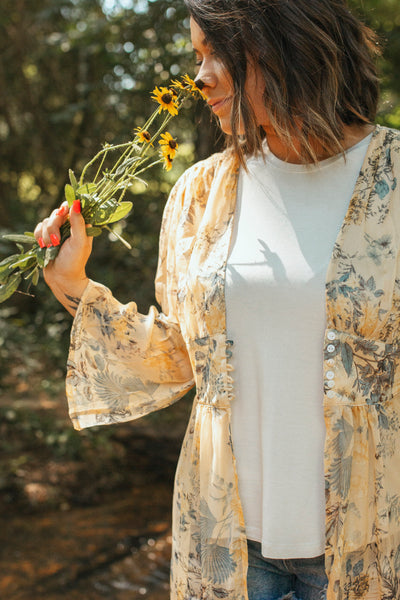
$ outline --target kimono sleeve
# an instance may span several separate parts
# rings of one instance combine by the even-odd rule
[[[152,306],[147,315],[140,314],[134,301],[124,305],[118,302],[107,288],[100,284],[90,281],[80,302],[71,332],[71,342],[68,361],[66,387],[70,416],[76,429],[99,425],[132,420],[171,404],[185,394],[194,385],[191,365],[176,313],[176,302],[175,277],[173,268],[175,240],[179,215],[179,191],[182,185],[176,185],[166,205],[161,230],[159,260],[156,281],[156,294],[162,308],[162,313]]]

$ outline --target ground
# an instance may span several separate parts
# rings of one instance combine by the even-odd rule
[[[68,417],[62,388],[42,390],[36,385],[26,387],[26,383],[2,391],[0,401],[0,599],[5,600],[71,600],[130,599],[167,600],[171,535],[171,507],[173,479],[180,446],[188,417],[191,402],[184,400],[160,413],[132,423],[79,432],[73,431]]]

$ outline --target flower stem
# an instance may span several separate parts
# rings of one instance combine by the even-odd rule
[[[108,230],[111,233],[122,243],[129,249],[131,250],[132,248],[132,246],[123,238],[116,232],[113,230],[107,225],[105,225],[104,228]]]
[[[162,159],[157,159],[157,160],[150,164],[145,166],[145,167],[140,170],[135,172],[135,177],[139,175],[139,174],[156,165],[163,162]]]

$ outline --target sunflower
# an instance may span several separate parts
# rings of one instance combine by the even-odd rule
[[[193,94],[199,94],[202,98],[206,100],[207,98],[203,91],[198,87],[195,81],[191,78],[190,78],[188,74],[185,74],[182,78],[183,84],[183,86],[182,84],[183,89],[189,89],[189,91]]]
[[[172,136],[169,132],[160,135],[162,139],[158,142],[162,147],[162,152],[164,156],[168,154],[172,160],[175,156],[176,152],[178,148],[178,144],[176,140]]]
[[[134,133],[135,133],[139,140],[139,142],[152,144],[151,143],[151,134],[146,130],[141,129],[143,128],[138,127],[134,129]]]
[[[164,168],[167,172],[168,171],[172,168],[173,157],[169,154],[163,150],[162,153],[162,154],[164,161]]]
[[[171,87],[180,89],[181,90],[186,90],[187,88],[187,86],[182,82],[178,80],[171,80]]]
[[[160,114],[162,110],[166,110],[173,116],[178,115],[178,107],[176,101],[176,93],[173,91],[165,87],[160,88],[156,87],[153,91],[153,96],[150,97],[155,101],[158,102],[160,106],[158,111]]]

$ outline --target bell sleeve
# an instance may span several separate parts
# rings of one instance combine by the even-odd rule
[[[162,308],[162,313],[152,306],[147,315],[140,314],[135,303],[122,304],[117,301],[109,290],[101,284],[90,281],[80,301],[71,331],[71,342],[67,366],[66,389],[70,416],[76,430],[92,426],[132,420],[171,404],[180,398],[194,385],[193,374],[186,346],[179,325],[176,306],[176,279],[174,265],[175,245],[183,193],[182,182],[177,182],[165,207],[161,229],[158,266],[156,278],[156,298]]]

